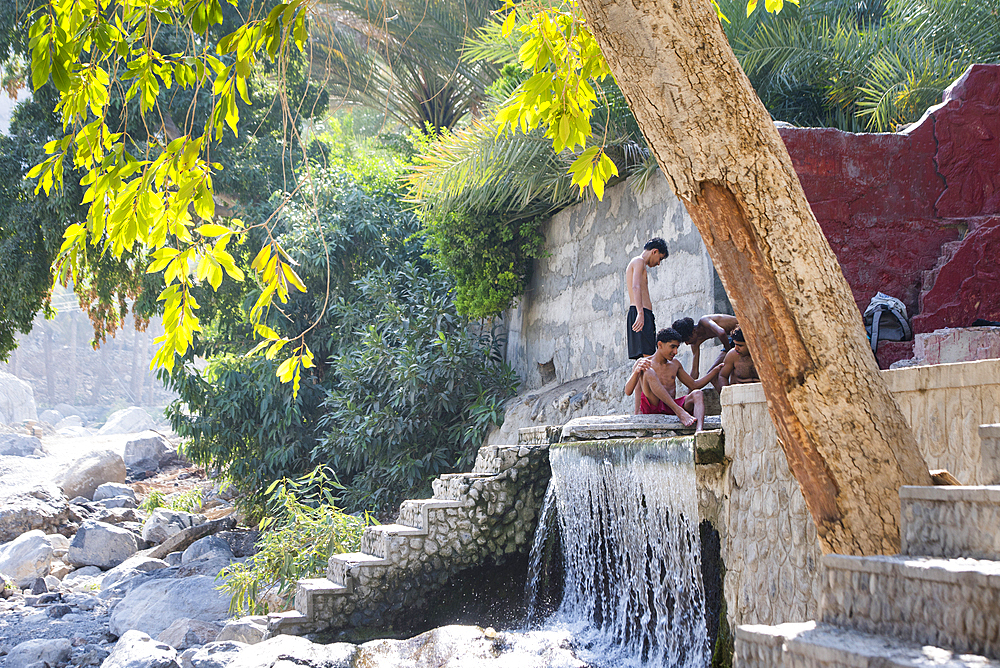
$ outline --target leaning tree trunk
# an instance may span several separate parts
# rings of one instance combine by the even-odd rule
[[[852,554],[895,553],[898,549],[899,486],[932,484],[912,434],[870,354],[858,310],[838,264],[810,208],[782,140],[736,60],[708,0],[580,0],[589,23],[663,171],[699,229],[745,331],[789,467],[798,480],[825,552]]]

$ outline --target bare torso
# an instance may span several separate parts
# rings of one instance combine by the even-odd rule
[[[749,355],[737,355],[733,365],[733,372],[731,376],[731,382],[735,384],[738,383],[746,383],[759,382],[759,377],[751,356]]]
[[[635,256],[629,263],[626,270],[625,279],[626,292],[630,306],[635,306],[640,309],[647,309],[652,310],[652,304],[649,294],[647,268],[646,263],[642,256]],[[638,279],[638,293],[636,293],[636,279]]]
[[[680,364],[675,360],[671,360],[667,362],[658,362],[654,356],[651,368],[655,373],[658,379],[672,399],[676,397],[676,377]],[[658,406],[658,400],[654,397],[646,397],[651,402],[656,401]]]

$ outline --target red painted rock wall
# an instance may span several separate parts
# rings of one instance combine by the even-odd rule
[[[861,311],[878,290],[899,298],[907,305],[917,333],[947,326],[967,326],[977,317],[992,319],[990,295],[1000,295],[1000,278],[990,266],[997,263],[996,226],[984,221],[1000,211],[1000,66],[974,65],[946,91],[942,104],[929,109],[924,118],[903,133],[855,134],[820,128],[779,128],[813,211],[839,260]],[[937,272],[933,290],[923,283],[923,272],[934,270],[946,242],[959,240],[966,229],[979,230],[982,225],[981,232],[969,233],[956,255]]]

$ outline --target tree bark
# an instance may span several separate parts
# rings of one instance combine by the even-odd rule
[[[859,312],[837,261],[810,208],[782,140],[731,51],[711,4],[706,0],[580,0],[588,22],[667,179],[697,225],[743,328],[790,468],[798,481],[817,528],[823,551],[850,554],[897,553],[899,548],[899,486],[932,484],[913,435],[881,377],[868,347]]]

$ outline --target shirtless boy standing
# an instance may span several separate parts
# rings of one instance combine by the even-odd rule
[[[739,327],[732,331],[732,339],[734,343],[734,349],[726,353],[725,359],[719,377],[724,385],[759,382],[759,377],[747,346],[743,332]]]
[[[703,395],[700,389],[713,380],[722,368],[721,363],[696,382],[674,358],[682,338],[673,328],[664,328],[658,333],[656,339],[656,353],[651,357],[638,360],[625,387],[625,394],[630,396],[638,385],[640,409],[639,414],[675,414],[684,426],[696,425],[696,432],[703,429],[705,410]],[[693,391],[683,397],[674,399],[676,378]],[[694,413],[693,418],[689,411]]]
[[[665,240],[657,237],[649,240],[645,245],[642,254],[631,259],[627,267],[625,275],[626,292],[629,300],[630,307],[628,312],[626,332],[629,358],[633,359],[653,355],[656,351],[656,332],[651,300],[649,294],[647,268],[656,267],[669,255]]]
[[[691,317],[687,317],[674,321],[672,326],[683,338],[683,342],[689,344],[692,350],[693,358],[690,375],[697,380],[700,374],[700,348],[702,343],[716,337],[723,346],[723,351],[713,363],[713,367],[722,363],[726,354],[732,347],[729,334],[738,326],[738,321],[735,316],[727,314],[709,314],[701,317],[696,325]],[[718,391],[723,385],[717,378],[713,383]]]

